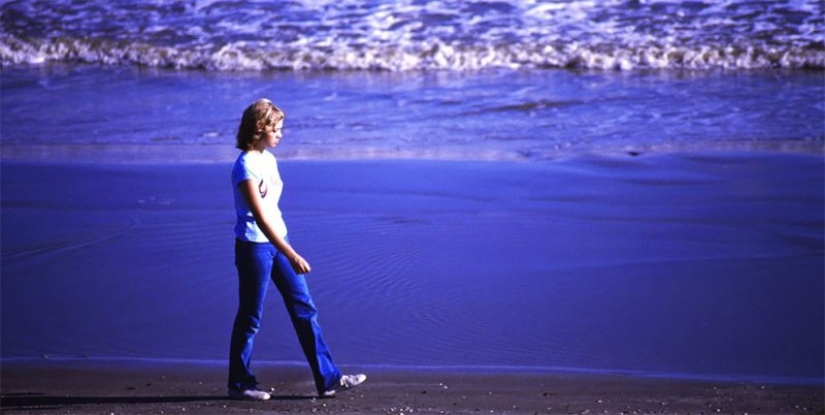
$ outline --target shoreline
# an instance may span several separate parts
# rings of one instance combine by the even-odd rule
[[[602,369],[571,367],[554,367],[499,365],[476,366],[462,365],[407,365],[350,363],[342,366],[357,368],[370,372],[447,374],[461,373],[471,375],[503,375],[597,377],[659,380],[681,382],[706,382],[806,386],[825,386],[825,374],[821,377],[764,376],[750,375],[649,372],[625,369]],[[0,367],[31,368],[40,368],[54,365],[59,367],[76,368],[103,367],[124,365],[142,367],[175,365],[209,368],[213,369],[222,367],[226,364],[223,360],[213,359],[159,358],[146,357],[60,356],[46,355],[39,357],[0,357]],[[307,365],[301,360],[289,361],[256,360],[255,365],[259,367],[274,368],[303,368]]]
[[[552,150],[541,150],[521,151],[501,149],[481,149],[467,154],[465,146],[428,148],[401,150],[397,148],[356,148],[349,150],[309,147],[276,149],[274,153],[280,162],[444,162],[471,163],[497,162],[506,163],[545,163],[607,159],[635,159],[669,157],[761,157],[781,156],[825,157],[825,141],[758,142],[708,142],[645,144],[633,145],[621,144],[603,145],[590,148],[563,148]],[[76,165],[80,164],[125,165],[203,165],[233,163],[239,151],[224,143],[218,145],[196,144],[127,144],[102,146],[95,144],[6,144],[0,145],[0,163]],[[223,141],[231,140],[230,136]]]
[[[543,414],[577,414],[592,413],[625,414],[743,413],[754,414],[822,414],[825,395],[822,385],[802,385],[631,377],[614,375],[464,372],[416,370],[369,370],[367,383],[355,390],[343,392],[333,399],[315,398],[309,369],[298,365],[260,365],[258,369],[262,387],[272,391],[273,399],[268,402],[242,402],[226,398],[223,368],[213,364],[180,363],[44,361],[36,364],[4,364],[0,374],[2,389],[0,407],[4,413],[33,414],[55,411],[62,413],[286,413],[385,414],[415,413],[442,414],[478,413]]]

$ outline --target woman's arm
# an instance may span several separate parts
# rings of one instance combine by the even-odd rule
[[[266,214],[263,209],[261,197],[257,186],[253,180],[249,179],[238,184],[240,192],[250,209],[257,224],[273,245],[288,258],[293,268],[296,272],[301,274],[310,272],[311,268],[308,262],[301,257],[290,245],[285,239],[277,235],[270,223]]]

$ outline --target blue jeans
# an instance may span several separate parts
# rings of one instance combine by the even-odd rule
[[[312,300],[304,276],[295,273],[288,259],[270,243],[256,243],[236,240],[235,249],[235,262],[239,278],[239,305],[232,332],[229,361],[229,387],[235,389],[255,388],[257,381],[250,369],[251,358],[255,337],[260,328],[265,298],[271,279],[281,294],[305,355],[313,372],[315,384],[320,394],[339,382],[341,373],[333,362],[317,319],[317,310]]]

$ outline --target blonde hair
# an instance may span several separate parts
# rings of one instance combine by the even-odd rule
[[[244,112],[238,130],[236,147],[241,150],[246,151],[251,150],[254,146],[266,133],[271,132],[278,123],[285,119],[285,113],[271,102],[269,99],[260,99],[251,104]]]

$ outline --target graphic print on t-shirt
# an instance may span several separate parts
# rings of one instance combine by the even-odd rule
[[[259,190],[261,197],[261,198],[265,198],[268,190],[268,187],[265,179],[262,179],[259,184]]]

